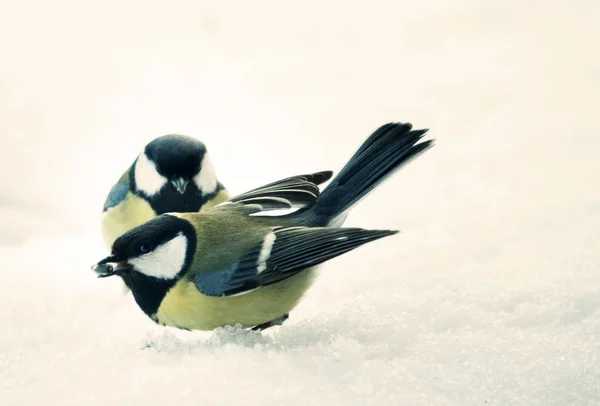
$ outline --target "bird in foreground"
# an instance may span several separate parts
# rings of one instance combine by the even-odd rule
[[[114,241],[125,232],[159,215],[169,212],[196,212],[212,207],[229,199],[230,195],[223,184],[219,182],[205,145],[198,140],[187,136],[173,134],[159,137],[148,143],[132,164],[111,189],[104,204],[101,222],[103,238],[106,246],[110,249]]]
[[[367,243],[398,233],[393,230],[373,230],[340,227],[351,207],[408,162],[429,148],[433,140],[419,142],[428,130],[413,130],[410,123],[390,123],[380,127],[369,137],[332,181],[321,192],[314,181],[331,175],[330,171],[288,178],[233,198],[210,209],[197,213],[170,213],[161,215],[125,233],[114,242],[111,254],[92,267],[99,277],[120,276],[129,288],[142,311],[158,324],[193,330],[211,330],[222,326],[239,324],[243,327],[260,330],[283,323],[311,285],[318,265]],[[281,215],[268,215],[270,210],[297,206],[297,211]]]

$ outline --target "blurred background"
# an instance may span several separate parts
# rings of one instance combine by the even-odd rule
[[[451,0],[342,2],[338,1],[102,1],[0,1],[0,246],[5,304],[0,316],[7,332],[1,339],[0,364],[6,366],[0,398],[18,404],[59,391],[61,404],[134,404],[142,399],[159,404],[176,400],[194,405],[192,383],[198,376],[217,393],[206,394],[205,405],[243,397],[252,404],[461,404],[600,404],[600,279],[598,275],[600,227],[600,122],[597,118],[600,101],[600,1],[487,1]],[[207,144],[220,179],[234,194],[294,174],[327,169],[338,170],[373,129],[389,121],[408,121],[429,131],[437,146],[405,168],[353,211],[347,225],[401,229],[402,234],[334,260],[285,327],[258,337],[232,339],[227,332],[173,336],[147,322],[128,297],[114,300],[117,284],[108,289],[88,274],[89,265],[100,258],[99,217],[106,193],[147,142],[160,135],[178,133],[195,137]]]

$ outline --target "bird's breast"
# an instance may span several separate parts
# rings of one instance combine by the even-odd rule
[[[283,281],[263,287],[242,295],[223,297],[215,297],[207,296],[199,292],[194,282],[187,280],[180,280],[165,296],[153,318],[160,324],[193,330],[211,330],[223,326],[240,324],[244,327],[250,327],[271,321],[291,311],[298,303],[313,281],[314,269],[309,268]]]
[[[156,214],[148,202],[142,198],[130,192],[128,192],[124,200],[114,207],[108,209],[102,216],[102,232],[104,241],[109,250],[113,243],[118,237],[131,229],[140,225],[156,217]]]

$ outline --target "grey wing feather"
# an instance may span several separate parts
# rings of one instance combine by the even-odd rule
[[[323,171],[310,174],[298,175],[280,180],[260,187],[236,196],[230,199],[230,202],[246,204],[257,204],[262,206],[263,211],[306,207],[314,204],[320,195],[320,191],[318,185],[330,179],[332,175],[332,171]]]
[[[241,258],[230,266],[215,272],[197,274],[194,279],[197,288],[204,294],[210,296],[227,296],[246,293],[257,288],[279,282],[292,276],[309,267],[317,265],[356,248],[371,241],[398,233],[392,230],[366,230],[358,228],[342,228],[280,227],[275,227],[261,242],[252,248]]]
[[[103,211],[107,211],[107,210],[116,206],[122,202],[125,198],[129,190],[129,186],[128,183],[116,183],[111,189],[106,199],[103,207]]]

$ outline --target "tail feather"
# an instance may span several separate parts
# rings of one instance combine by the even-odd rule
[[[410,131],[412,128],[412,124],[408,123],[401,124],[397,123],[389,123],[383,125],[376,130],[368,137],[340,171],[336,177],[336,179],[343,179],[348,171],[356,167],[357,160],[369,149],[376,145],[389,134],[391,130],[401,130]]]
[[[394,173],[433,145],[433,140],[418,143],[428,131],[427,129],[417,130],[412,130],[412,125],[408,123],[389,123],[380,127],[365,141],[339,173],[323,191],[317,203],[313,208],[313,213],[316,217],[318,223],[330,223],[344,214],[360,200],[371,192]]]

